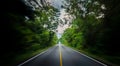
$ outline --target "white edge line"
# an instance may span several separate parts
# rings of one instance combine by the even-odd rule
[[[92,58],[80,52],[73,49],[72,50],[74,51],[90,59],[96,62],[105,66],[107,66],[107,65],[103,63]]]
[[[21,66],[30,61],[34,59],[40,55],[43,54],[49,50],[50,48],[49,49],[43,52],[42,52],[39,54],[35,56],[34,56],[31,58],[22,63],[16,66]]]

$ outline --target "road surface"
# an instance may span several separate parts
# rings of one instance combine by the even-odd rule
[[[87,56],[72,49],[63,45],[59,44],[55,46],[40,54],[22,63],[17,66],[108,66],[104,64],[91,58]]]

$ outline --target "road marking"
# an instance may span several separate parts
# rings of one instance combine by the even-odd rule
[[[107,65],[103,63],[92,58],[80,52],[73,49],[72,50],[74,51],[90,59],[104,66],[108,66]],[[70,47],[70,49],[71,49],[71,48]]]
[[[59,47],[60,59],[60,66],[62,66],[62,56],[61,47],[59,43]]]

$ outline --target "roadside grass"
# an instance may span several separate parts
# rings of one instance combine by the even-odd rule
[[[111,56],[100,54],[94,54],[90,52],[87,50],[80,49],[80,50],[77,49],[73,47],[66,45],[67,46],[77,51],[79,51],[79,52],[84,54],[95,59],[96,60],[97,60],[109,66],[120,66],[120,56]]]
[[[91,57],[109,66],[120,66],[119,60],[120,62],[120,57],[116,56],[111,56],[100,54],[94,54],[86,50],[79,50],[75,49],[78,51]]]
[[[49,48],[51,47],[47,47],[43,49],[33,50],[35,51],[29,51],[25,53],[19,54],[14,57],[13,61],[11,61],[7,64],[9,65],[6,64],[6,66],[12,66],[16,66],[25,61],[31,58],[32,57],[33,57],[38,54],[39,54],[44,51],[48,49]]]

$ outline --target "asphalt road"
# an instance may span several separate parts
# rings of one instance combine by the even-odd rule
[[[108,66],[104,64],[91,58],[87,56],[72,49],[62,45],[57,45],[40,54],[24,62],[17,66]]]

